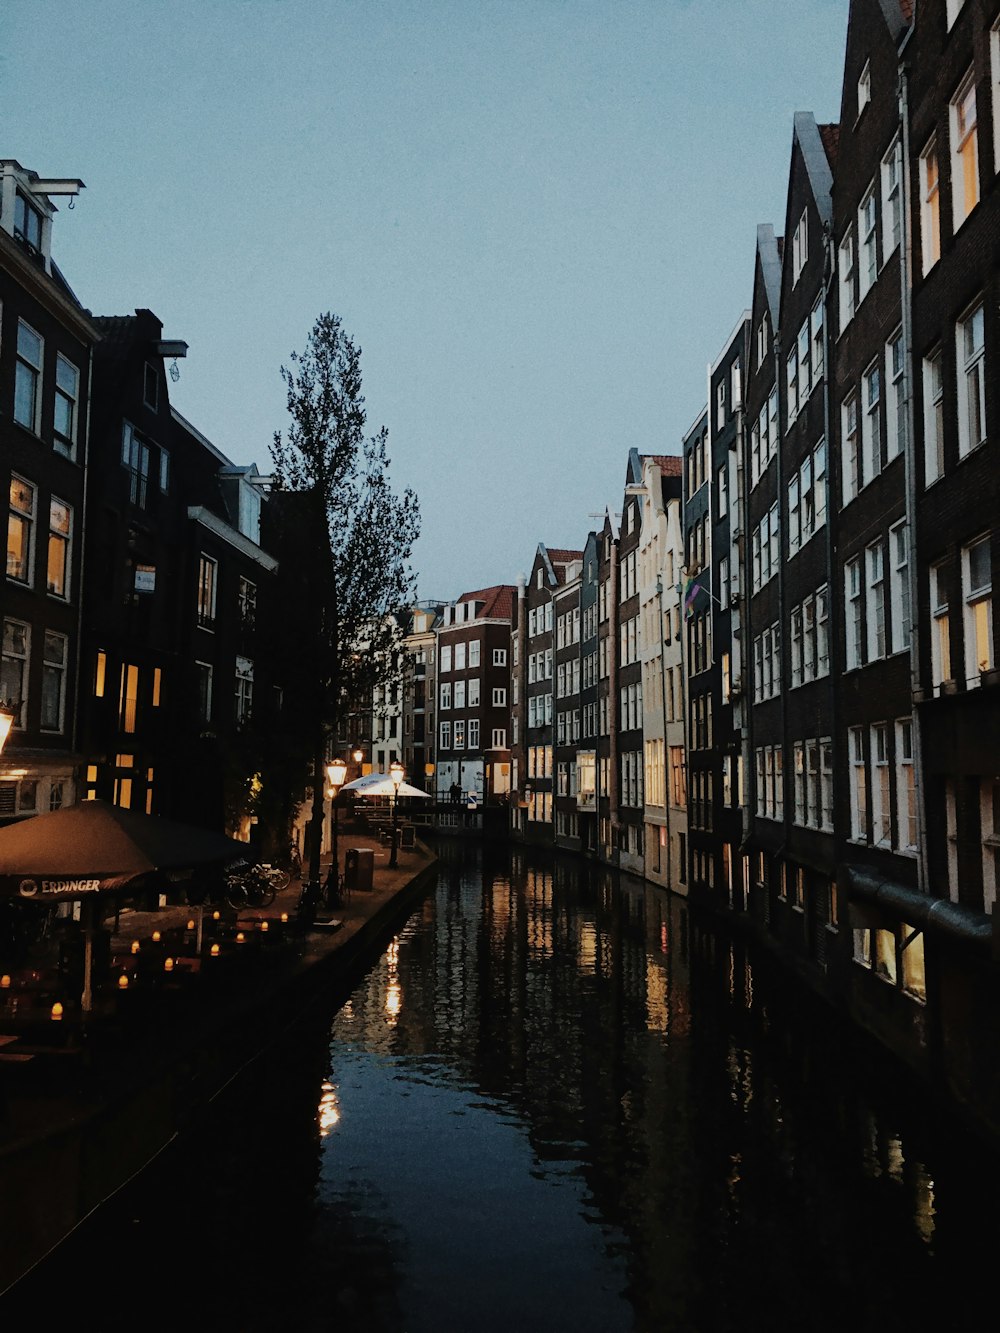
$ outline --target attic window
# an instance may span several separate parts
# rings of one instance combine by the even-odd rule
[[[15,201],[14,237],[24,244],[31,252],[41,253],[42,215],[28,201],[25,196],[18,192]]]
[[[800,218],[793,235],[792,252],[793,284],[797,281],[807,260],[808,252],[808,214],[805,209]]]
[[[871,81],[870,62],[866,62],[858,81],[857,90],[857,115],[859,118],[871,99]]]
[[[144,385],[143,394],[145,405],[156,411],[158,407],[158,377],[156,369],[153,365],[147,362],[144,369]]]

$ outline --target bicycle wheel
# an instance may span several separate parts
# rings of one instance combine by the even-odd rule
[[[267,879],[270,885],[275,892],[279,892],[286,888],[290,882],[290,875],[288,871],[276,867],[267,871]]]
[[[241,883],[237,881],[231,881],[226,884],[224,892],[225,900],[228,906],[236,910],[246,907],[249,901],[248,889]]]

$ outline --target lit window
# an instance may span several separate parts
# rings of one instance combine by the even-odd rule
[[[991,670],[994,664],[992,612],[992,584],[990,539],[986,537],[963,549],[962,556],[963,595],[965,606],[965,656],[967,685],[974,686],[980,684],[980,673]]]
[[[915,779],[913,756],[912,723],[910,719],[904,719],[896,722],[896,775],[897,831],[896,847],[906,852],[915,852],[917,845]]]
[[[848,735],[850,767],[849,777],[850,783],[850,793],[851,839],[855,841],[867,841],[868,819],[867,780],[866,773],[865,735],[863,727],[850,728]]]
[[[953,219],[955,231],[959,228],[979,201],[978,146],[975,82],[971,70],[950,104]]]
[[[36,495],[35,486],[13,475],[10,480],[6,570],[7,578],[23,583],[29,583],[31,579]]]
[[[872,825],[872,841],[878,846],[889,846],[891,838],[890,796],[890,775],[888,745],[888,730],[884,723],[871,727],[872,794],[871,799]]]
[[[14,727],[19,728],[25,726],[30,642],[30,631],[28,625],[9,619],[3,620],[2,658],[0,662],[0,697],[13,703],[15,711]]]
[[[936,693],[945,682],[951,681],[950,621],[946,571],[943,565],[931,566],[929,573],[930,585],[930,604],[933,623],[931,640],[932,680]]]
[[[72,533],[72,509],[67,505],[53,496],[50,503],[50,518],[47,559],[47,592],[61,598],[67,598],[69,594],[70,546]]]
[[[199,568],[197,598],[197,622],[200,627],[210,629],[214,627],[216,611],[217,561],[203,554],[199,558]]]

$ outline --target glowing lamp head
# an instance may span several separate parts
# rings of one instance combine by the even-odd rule
[[[245,934],[241,931],[237,933],[235,939],[237,944],[242,944],[245,940]]]
[[[260,931],[266,933],[269,929],[269,924],[267,920],[262,920],[260,924]]]
[[[193,919],[189,919],[187,922],[186,929],[189,931],[193,931],[195,928],[195,923]]]
[[[281,912],[281,923],[288,923],[288,912]]]
[[[168,973],[174,971],[174,959],[168,956],[164,961],[164,971]]]
[[[397,794],[404,777],[404,769],[402,764],[398,761],[393,761],[390,765],[389,770],[389,774]]]
[[[52,1021],[62,1021],[64,1014],[64,1007],[62,1003],[57,1000],[52,1006],[50,1016]]]
[[[210,956],[214,957],[218,957],[220,954],[220,947],[218,943],[212,943],[210,950]]]
[[[122,973],[118,980],[118,986],[120,990],[126,990],[129,985],[129,979],[127,974]]]
[[[0,989],[9,989],[11,985],[11,978],[10,974],[3,974],[0,978]]]
[[[213,913],[213,920],[218,922],[221,918],[220,910],[215,910]]]
[[[131,948],[131,953],[134,955],[138,954],[140,950],[140,941],[137,939],[132,941]]]
[[[330,761],[326,766],[326,772],[329,784],[334,789],[335,793],[342,787],[346,779],[347,769],[346,761],[337,758]]]
[[[161,940],[161,934],[159,930],[154,930],[152,933],[151,939],[153,943],[159,943]]]

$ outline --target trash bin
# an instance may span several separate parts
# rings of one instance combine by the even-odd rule
[[[371,891],[373,887],[374,850],[370,848],[349,848],[346,853],[345,864],[345,884],[348,890],[357,891]]]

